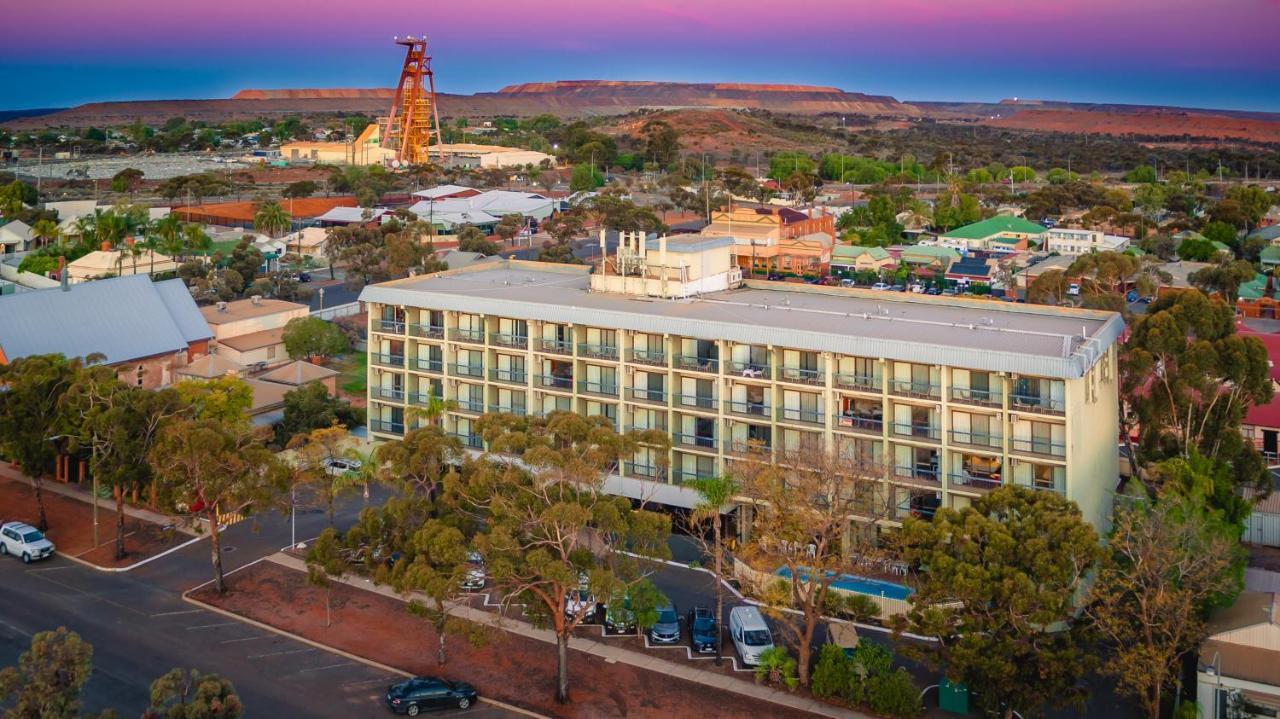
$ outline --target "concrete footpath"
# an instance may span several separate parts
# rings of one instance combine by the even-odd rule
[[[576,636],[570,639],[570,648],[602,658],[611,663],[620,663],[670,676],[833,719],[873,719],[869,715],[829,705],[804,696],[780,691],[764,685],[719,673],[665,660],[659,657],[587,638]],[[555,634],[550,630],[536,628],[524,621],[475,608],[465,604],[455,604],[449,609],[452,615],[470,621],[551,644],[556,644]],[[343,577],[335,580],[361,590],[374,592],[401,601],[406,599],[389,588],[359,577]],[[276,553],[264,559],[306,573],[305,561],[284,553]]]
[[[133,506],[126,502],[124,506],[124,513],[128,516],[162,526],[171,525],[179,532],[193,536],[199,536],[181,521],[168,515],[147,509]],[[41,485],[42,491],[67,497],[92,505],[94,500],[91,492],[75,484],[65,483],[47,478]],[[24,474],[17,468],[6,462],[0,462],[0,477],[33,485],[32,479]],[[115,500],[98,498],[100,508],[115,511]]]

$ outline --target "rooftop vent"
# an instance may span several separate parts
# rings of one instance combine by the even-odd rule
[[[262,296],[257,294],[251,296],[251,303],[256,306],[261,305]]]
[[[216,307],[218,312],[225,312],[227,308],[227,302],[223,301],[216,302]]]

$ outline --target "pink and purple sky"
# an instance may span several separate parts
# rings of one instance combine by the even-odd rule
[[[464,93],[493,90],[518,82],[577,79],[769,82],[828,85],[907,100],[996,100],[1013,97],[1280,111],[1280,0],[531,0],[385,0],[367,3],[335,0],[20,0],[5,9],[6,40],[0,47],[0,109],[62,106],[100,100],[226,97],[243,88],[388,86],[394,84],[402,51],[391,44],[391,36],[426,33],[431,40],[439,91]]]

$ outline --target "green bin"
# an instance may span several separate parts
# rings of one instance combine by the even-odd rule
[[[939,687],[939,707],[944,711],[955,714],[964,715],[969,714],[969,691],[966,685],[959,683],[953,683],[945,677],[941,681]]]

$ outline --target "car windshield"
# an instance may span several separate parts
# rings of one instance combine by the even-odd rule
[[[33,530],[22,535],[22,538],[25,542],[32,543],[40,541],[44,539],[43,534],[37,530]]]
[[[743,632],[743,643],[749,646],[762,646],[771,644],[771,637],[768,631],[761,630],[748,630]]]
[[[677,621],[676,615],[674,609],[670,608],[663,609],[660,609],[658,613],[658,622],[663,624],[674,623]]]
[[[713,632],[714,630],[715,624],[713,619],[706,617],[697,617],[694,622],[694,629],[703,632]]]

